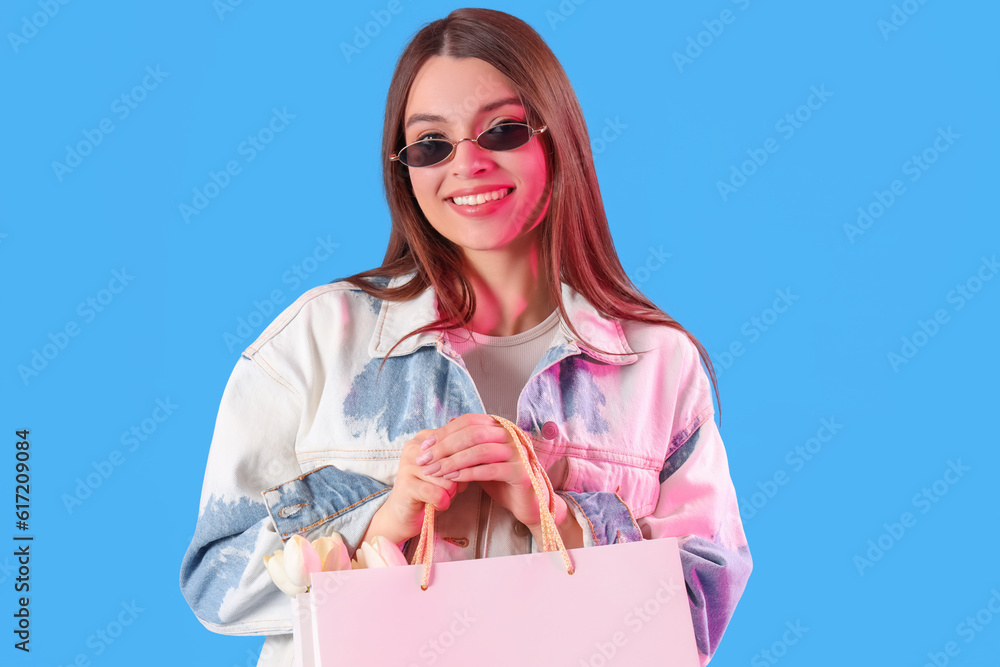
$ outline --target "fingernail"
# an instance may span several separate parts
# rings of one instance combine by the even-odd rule
[[[421,450],[425,450],[432,446],[436,441],[436,436],[430,435],[420,446]]]
[[[458,471],[454,471],[443,475],[444,478],[449,479],[454,479],[458,477],[460,473]]]
[[[441,466],[440,461],[433,464],[425,467],[424,467],[421,472],[426,475],[432,475],[440,470]]]
[[[427,463],[431,460],[432,456],[432,452],[427,451],[418,456],[415,460],[416,465],[423,465]]]

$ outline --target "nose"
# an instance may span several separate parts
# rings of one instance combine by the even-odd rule
[[[479,174],[487,170],[492,162],[489,152],[481,148],[473,138],[466,138],[459,141],[452,159],[452,168],[454,176],[463,177]]]

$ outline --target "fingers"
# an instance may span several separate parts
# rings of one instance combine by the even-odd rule
[[[530,486],[530,481],[521,463],[504,461],[467,467],[440,474],[444,479],[461,484],[466,484],[471,481],[490,481],[503,482],[514,485],[522,486],[526,485]]]
[[[443,489],[453,495],[457,494],[457,482],[453,480],[444,478],[443,476],[433,475],[426,475],[417,468],[414,472],[414,477],[422,482],[434,485]]]
[[[429,504],[442,512],[449,508],[454,497],[467,486],[441,477],[425,475],[414,461],[423,451],[420,446],[427,441],[436,442],[434,429],[426,429],[417,433],[415,437],[405,443],[400,454],[399,465],[393,485],[383,506],[379,511],[392,525],[386,529],[394,534],[410,536],[419,534],[424,518],[425,506]]]
[[[450,457],[454,467],[441,466],[446,471],[475,464],[507,460],[516,454],[516,449],[510,442],[510,434],[493,421],[493,425],[472,424],[450,433],[441,432],[421,443],[420,452],[414,460],[417,465],[426,466],[435,462],[442,462]],[[425,469],[426,474],[433,474],[437,471],[431,465],[429,470]]]
[[[433,505],[437,511],[442,511],[447,510],[451,503],[453,495],[443,488],[430,482],[421,481],[419,489],[418,496],[421,502]]]
[[[459,482],[484,479],[492,479],[506,481],[515,481],[519,476],[510,477],[507,472],[515,469],[511,467],[496,468],[491,465],[511,462],[511,448],[503,443],[484,443],[457,452],[439,459],[434,458],[433,452],[429,450],[415,462],[422,464],[421,473],[426,476],[444,477],[446,479],[455,479],[450,473],[475,467],[482,468],[476,476],[459,477]]]
[[[472,427],[480,427],[498,428],[505,433],[507,432],[491,417],[487,415],[478,413],[467,413],[457,417],[453,417],[443,426],[432,431],[437,437],[439,442],[457,433]]]
[[[400,459],[401,464],[411,463],[422,454],[425,449],[437,442],[437,436],[434,431],[426,430],[418,433],[418,435],[405,443],[402,449]]]
[[[412,502],[421,503],[430,503],[440,510],[446,509],[450,504],[451,499],[458,493],[458,483],[438,476],[427,475],[413,461],[421,452],[420,445],[429,438],[415,438],[405,444],[395,482],[394,487],[408,496]],[[429,439],[433,442],[433,436]]]
[[[492,471],[486,468],[466,478],[456,480],[445,478],[444,473],[474,465],[486,465],[506,461],[511,451],[503,442],[509,437],[506,431],[487,415],[470,413],[452,419],[448,424],[437,429],[423,429],[403,445],[400,462],[393,490],[400,500],[408,499],[409,512],[414,512],[422,504],[431,504],[438,510],[446,510],[455,496],[468,488],[468,482],[485,475],[484,479],[494,479],[491,474],[503,473],[502,469]]]

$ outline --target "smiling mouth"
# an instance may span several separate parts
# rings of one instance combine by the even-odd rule
[[[457,205],[464,206],[477,206],[504,198],[512,192],[514,188],[505,188],[490,192],[467,196],[454,197],[447,199]]]

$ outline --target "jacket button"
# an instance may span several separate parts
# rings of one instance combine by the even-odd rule
[[[519,521],[515,521],[513,529],[516,535],[523,537],[526,536],[529,532],[525,524]]]
[[[541,431],[542,437],[549,440],[554,439],[559,435],[559,430],[556,424],[552,421],[548,421],[543,424]]]

